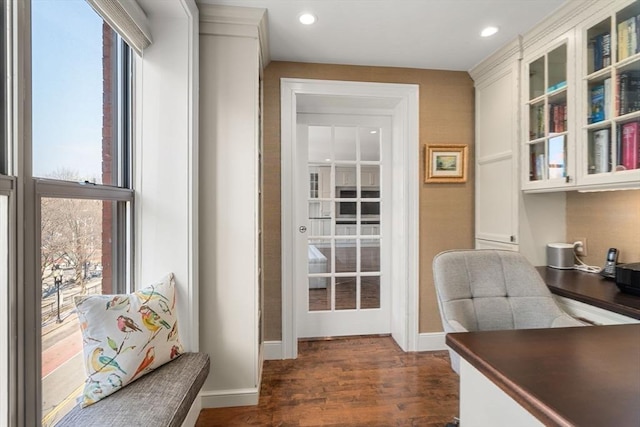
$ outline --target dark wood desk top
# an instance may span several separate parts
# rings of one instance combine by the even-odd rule
[[[446,343],[473,366],[547,426],[587,426],[591,427],[630,426],[640,426],[640,324],[626,325],[476,332],[447,334]]]
[[[562,270],[545,267],[536,267],[552,293],[611,311],[640,320],[640,297],[622,292],[618,289],[614,281],[606,279],[597,274],[583,272],[575,270]]]

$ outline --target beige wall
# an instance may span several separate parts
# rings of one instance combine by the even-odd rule
[[[621,191],[588,193],[568,192],[567,197],[566,217],[567,221],[567,242],[573,242],[582,237],[587,238],[587,256],[582,259],[586,264],[602,266],[608,249],[613,246],[619,250],[619,263],[640,262],[640,189],[630,191]]]
[[[474,93],[473,82],[466,72],[299,63],[271,62],[264,72],[264,217],[265,337],[267,341],[281,339],[281,281],[280,170],[280,78],[297,78],[413,84],[419,84],[420,150],[414,154],[420,162],[420,180],[424,175],[424,144],[468,144],[470,157],[467,183],[462,184],[420,184],[420,332],[436,332],[442,330],[432,279],[431,262],[435,254],[445,249],[473,247],[474,223],[473,195],[474,191],[473,151],[474,131]]]

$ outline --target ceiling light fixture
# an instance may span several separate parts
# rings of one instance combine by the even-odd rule
[[[303,24],[304,25],[311,25],[317,22],[317,18],[314,14],[306,12],[305,13],[301,13],[298,17],[299,22]]]
[[[499,30],[498,28],[493,26],[489,26],[489,27],[484,28],[481,33],[481,36],[484,37],[489,37],[497,33]]]

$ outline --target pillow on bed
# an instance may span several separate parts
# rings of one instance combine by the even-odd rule
[[[86,377],[80,406],[85,407],[115,392],[129,383],[177,357],[184,352],[179,338],[177,321],[175,283],[173,274],[169,274],[161,280],[131,294],[109,295],[95,295],[75,296],[74,301],[77,309],[83,340],[83,352]]]

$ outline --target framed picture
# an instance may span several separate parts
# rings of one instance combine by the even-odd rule
[[[459,144],[452,144],[450,145],[427,145],[425,152],[425,183],[462,183],[466,182],[468,145]]]

